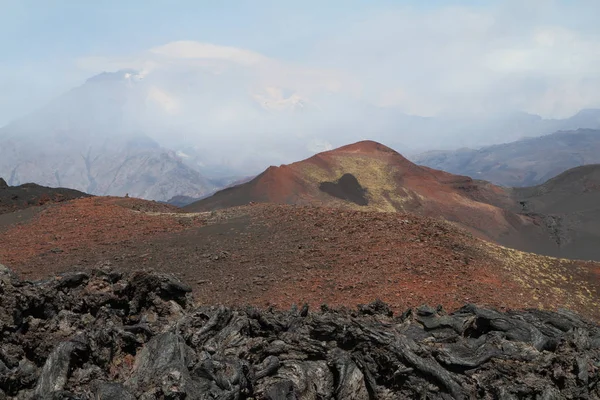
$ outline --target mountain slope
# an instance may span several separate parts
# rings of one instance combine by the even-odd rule
[[[582,175],[575,171],[542,188],[518,189],[504,188],[485,182],[416,165],[392,150],[378,143],[365,141],[320,154],[298,163],[270,168],[250,182],[218,192],[214,195],[185,207],[190,211],[205,211],[246,204],[250,202],[315,205],[377,211],[408,212],[431,217],[440,217],[463,226],[476,235],[516,249],[554,256],[600,260],[600,249],[592,245],[600,237],[595,226],[600,226],[600,212],[596,212],[595,199],[600,196],[600,183],[596,179],[596,167],[588,168],[578,184],[572,176]],[[576,185],[582,189],[578,192],[569,185]],[[560,201],[562,209],[554,204]],[[531,205],[524,209],[522,203]]]
[[[215,187],[197,171],[188,166],[172,151],[166,149],[144,134],[136,130],[131,118],[136,112],[135,92],[129,73],[122,72],[113,74],[104,74],[91,79],[82,86],[69,92],[32,114],[0,129],[0,175],[5,176],[11,185],[33,182],[48,186],[63,186],[99,195],[129,195],[148,199],[167,200],[177,195],[199,197],[212,191]]]
[[[92,269],[109,264],[122,269],[134,271],[152,269],[176,274],[196,289],[196,300],[203,305],[217,299],[223,304],[288,307],[308,302],[313,308],[323,304],[352,307],[372,301],[377,296],[398,311],[426,303],[454,309],[472,301],[500,308],[539,307],[549,309],[565,307],[595,318],[599,317],[600,284],[597,278],[600,264],[540,256],[507,249],[474,237],[463,229],[442,220],[401,213],[389,213],[308,206],[262,204],[219,210],[212,213],[174,213],[168,206],[136,200],[96,197],[72,201],[49,209],[23,224],[0,229],[0,261],[29,280],[67,271]]]
[[[529,215],[541,217],[550,230],[555,231],[555,237],[560,246],[559,256],[563,257],[600,260],[600,249],[598,245],[600,241],[600,165],[596,164],[574,168],[567,171],[541,185],[531,187],[514,189],[514,196],[519,202],[522,212]]]
[[[270,168],[250,182],[218,192],[214,195],[186,207],[190,211],[204,211],[246,204],[250,202],[264,202],[286,204],[307,204],[368,210],[411,212],[426,216],[442,217],[466,227],[476,234],[490,239],[513,243],[525,240],[522,235],[529,235],[531,241],[552,245],[546,234],[539,229],[529,217],[516,214],[507,210],[515,207],[515,202],[508,190],[464,176],[458,176],[416,165],[389,148],[373,141],[364,141],[319,154],[301,162]]]
[[[276,77],[263,77],[263,73],[247,65],[209,57],[200,65],[184,63],[167,64],[144,70],[125,70],[97,75],[34,113],[0,129],[0,174],[16,185],[31,181],[48,186],[66,186],[95,194],[129,195],[166,201],[176,196],[201,198],[224,186],[217,183],[225,178],[236,179],[257,173],[270,164],[277,165],[366,137],[375,138],[405,151],[426,151],[432,142],[444,149],[487,144],[575,127],[600,127],[597,110],[588,110],[566,120],[547,120],[538,116],[520,113],[480,118],[427,118],[403,114],[396,108],[379,107],[341,92],[331,91],[329,84],[313,82],[310,90],[303,90],[292,80],[285,84]],[[178,52],[179,46],[188,44],[176,43],[162,50]],[[138,145],[131,147],[130,143],[139,143],[140,138],[147,143],[141,152]],[[238,145],[232,150],[232,141]]]
[[[417,209],[428,210],[431,205],[425,197],[435,196],[436,202],[440,202],[438,195],[446,194],[463,196],[465,201],[488,196],[500,201],[504,191],[486,183],[475,181],[465,176],[457,176],[415,165],[393,150],[376,142],[363,141],[352,145],[344,146],[334,150],[321,153],[303,161],[277,167],[272,166],[250,182],[220,191],[213,196],[191,205],[189,209],[194,211],[228,207],[245,204],[252,201],[297,204],[308,204],[321,203],[325,205],[345,202],[345,196],[364,198],[350,202],[382,211],[413,211]]]
[[[410,159],[416,163],[458,174],[462,174],[486,180],[499,185],[508,186],[528,186],[540,184],[553,177],[571,168],[587,164],[600,163],[600,130],[586,129],[579,129],[574,131],[560,131],[549,135],[527,139],[505,144],[485,147],[477,150],[469,149],[462,149],[454,151],[434,151],[416,155]]]
[[[89,195],[75,190],[63,188],[54,188],[46,187],[34,184],[26,184],[18,186],[9,186],[5,180],[0,177],[0,215],[27,208],[41,205],[49,203],[56,203],[70,200],[82,197],[88,197]]]

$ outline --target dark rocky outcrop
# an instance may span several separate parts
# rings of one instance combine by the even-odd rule
[[[0,398],[39,399],[380,399],[415,398],[442,399],[461,398],[518,399],[600,398],[600,327],[567,311],[554,312],[533,310],[505,313],[469,305],[449,315],[441,309],[424,306],[394,317],[386,305],[378,302],[352,310],[331,310],[324,306],[319,310],[309,311],[307,307],[287,311],[261,310],[250,307],[234,309],[218,306],[193,306],[188,287],[169,275],[140,271],[126,275],[107,268],[100,268],[89,273],[69,273],[41,282],[20,281],[8,268],[0,267]]]
[[[66,188],[54,188],[46,187],[31,183],[18,186],[9,186],[4,179],[0,178],[0,214],[8,213],[32,207],[39,206],[49,203],[56,203],[89,196],[85,193]]]

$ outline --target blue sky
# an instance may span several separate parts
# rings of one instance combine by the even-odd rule
[[[79,68],[77,60],[88,57],[124,57],[175,41],[186,40],[245,49],[279,60],[305,66],[341,69],[356,76],[370,96],[388,98],[391,104],[427,104],[430,98],[452,98],[450,79],[463,88],[460,62],[454,60],[456,72],[449,76],[443,75],[444,61],[435,57],[448,46],[440,41],[445,31],[450,32],[447,44],[466,54],[464,64],[486,64],[476,58],[486,49],[495,50],[485,56],[501,65],[508,59],[526,60],[543,58],[546,64],[560,64],[571,58],[576,61],[570,66],[548,68],[544,65],[526,66],[507,63],[503,69],[477,70],[469,75],[481,80],[473,90],[490,92],[502,88],[545,88],[538,95],[513,93],[511,106],[551,115],[570,112],[578,107],[600,105],[597,98],[582,89],[582,80],[595,86],[600,79],[591,66],[600,58],[597,19],[600,11],[599,2],[593,0],[571,1],[538,0],[512,1],[396,1],[386,0],[272,1],[114,0],[95,1],[79,0],[0,0],[0,125],[40,106],[62,92],[80,83],[95,71]],[[572,96],[570,104],[546,104],[550,86],[558,88],[554,96]],[[423,98],[393,99],[393,93],[381,94],[382,89],[396,85],[405,98],[424,92]],[[548,37],[552,48],[545,50],[526,45],[534,37]],[[416,65],[411,68],[404,67],[407,57],[422,57],[422,64],[431,58],[431,64],[423,69]],[[437,73],[445,88],[441,94],[427,84]],[[472,24],[472,31],[454,25],[457,16]],[[486,42],[463,46],[482,32],[486,35]],[[427,113],[425,106],[421,105],[411,112]],[[478,26],[478,20],[487,21],[485,27]],[[519,104],[518,97],[532,98]],[[381,79],[371,83],[374,75],[381,75]],[[430,108],[432,114],[442,106]]]
[[[241,1],[147,0],[106,0],[102,1],[52,0],[0,0],[0,93],[0,125],[12,117],[28,111],[27,103],[36,106],[85,78],[87,72],[74,70],[72,64],[74,59],[95,54],[117,56],[139,51],[177,40],[192,40],[245,48],[288,59],[299,59],[319,37],[335,27],[332,21],[347,18],[360,18],[361,13],[387,6],[385,0],[369,6],[360,1],[332,1],[323,6],[322,2]],[[22,90],[30,94],[15,93]]]
[[[57,57],[69,57],[92,53],[121,53],[135,51],[175,40],[195,40],[250,49],[273,56],[296,58],[302,56],[302,47],[307,47],[332,31],[342,23],[367,18],[371,15],[397,7],[432,8],[454,4],[473,6],[485,4],[485,1],[442,1],[340,0],[320,1],[240,0],[236,1],[152,0],[106,0],[102,1],[52,0],[0,0],[2,11],[0,15],[0,46],[5,52],[6,61],[13,62],[37,61]],[[298,46],[293,52],[288,46]]]

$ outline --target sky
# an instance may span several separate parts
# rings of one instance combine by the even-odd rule
[[[245,67],[261,65],[257,80],[276,75],[277,81],[307,95],[314,94],[319,85],[372,105],[396,108],[405,113],[424,116],[453,115],[483,115],[522,110],[548,117],[565,117],[585,108],[600,107],[600,26],[597,22],[600,6],[597,0],[402,1],[380,0],[236,0],[207,1],[199,0],[81,0],[0,0],[0,126],[34,110],[100,72],[129,67],[139,69],[171,66],[206,58],[227,59],[241,66],[237,73],[243,75]]]

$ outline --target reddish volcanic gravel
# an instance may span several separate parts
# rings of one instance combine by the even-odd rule
[[[534,291],[519,282],[498,253],[489,252],[489,246],[467,232],[441,220],[400,213],[365,212],[304,206],[254,205],[201,214],[171,213],[172,209],[158,204],[129,199],[90,198],[50,207],[26,223],[9,228],[0,233],[0,262],[10,266],[25,279],[36,279],[60,272],[109,265],[124,269],[150,269],[174,273],[193,287],[196,301],[205,304],[276,306],[282,309],[307,302],[315,308],[323,304],[352,307],[380,298],[397,311],[427,303],[453,309],[470,302],[497,308],[543,307],[553,309],[564,306],[567,299],[542,280]],[[579,307],[574,308],[595,319],[593,307]],[[579,283],[577,276],[573,282],[565,281],[565,294],[571,290],[568,285]]]
[[[65,257],[72,253],[84,254],[127,246],[136,241],[167,233],[179,232],[192,226],[201,225],[198,218],[178,218],[170,213],[179,213],[178,208],[158,203],[126,198],[91,197],[51,206],[40,211],[37,215],[21,224],[16,224],[0,232],[0,262],[10,265],[21,265],[26,266],[36,258],[51,254],[58,254]],[[53,269],[53,265],[45,265],[37,272],[32,268],[33,275],[39,275]],[[169,213],[164,215],[149,215],[148,212],[156,212]]]
[[[404,214],[346,211],[308,207],[278,206],[255,206],[246,229],[256,233],[240,234],[236,244],[245,250],[240,252],[228,246],[226,252],[228,271],[233,267],[242,274],[246,271],[253,273],[252,284],[263,288],[260,290],[231,286],[233,302],[242,301],[252,291],[253,303],[285,307],[306,302],[314,306],[324,303],[337,306],[363,304],[380,297],[398,311],[415,304],[440,304],[452,308],[461,306],[467,301],[504,307],[517,307],[521,305],[518,299],[511,295],[518,291],[518,286],[507,277],[490,267],[493,262],[471,245],[473,238],[467,233],[438,220]],[[259,259],[263,265],[253,265],[252,259]],[[201,292],[211,293],[201,287]]]

